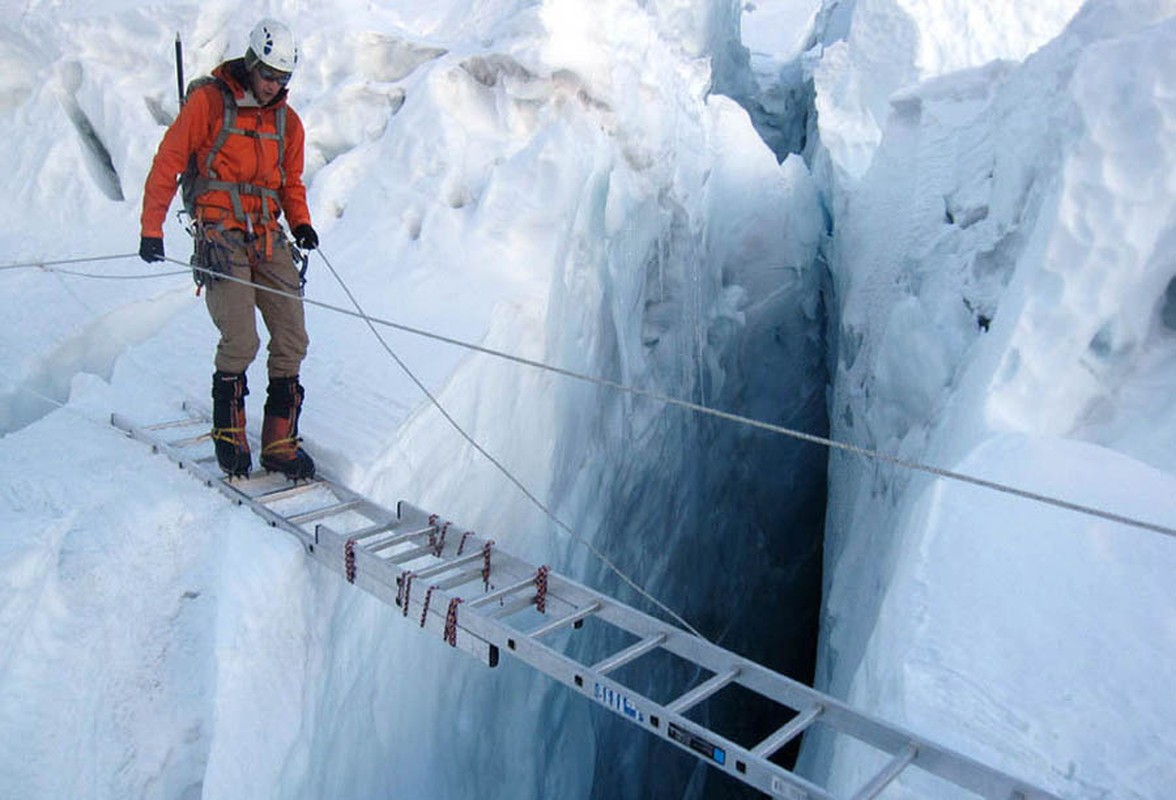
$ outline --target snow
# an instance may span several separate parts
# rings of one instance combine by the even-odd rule
[[[763,0],[443,0],[359,4],[268,1],[253,10],[290,21],[304,48],[291,99],[306,123],[308,196],[326,257],[312,260],[308,300],[350,308],[327,259],[370,315],[579,372],[774,422],[904,458],[1173,528],[1175,308],[1173,303],[1176,3],[1166,0],[991,2]],[[242,51],[250,21],[229,1],[154,3],[0,3],[0,169],[7,177],[0,237],[0,531],[0,795],[25,798],[715,796],[732,790],[700,767],[509,661],[489,672],[307,561],[298,545],[111,428],[111,411],[144,421],[168,418],[183,399],[206,401],[215,332],[185,270],[135,259],[142,181],[175,101],[173,38],[182,30],[189,79]],[[853,456],[799,445],[387,328],[380,334],[458,423],[562,519],[710,637],[781,669],[797,668],[811,648],[803,624],[822,547],[813,530],[826,516],[817,685],[858,707],[1066,797],[1164,798],[1176,781],[1170,665],[1176,662],[1176,542],[1170,536]],[[618,583],[456,433],[359,320],[310,305],[305,444],[327,471],[388,506],[403,498],[492,535],[503,547],[615,592]],[[846,795],[864,783],[877,759],[831,737],[810,737],[799,762],[802,773]],[[951,790],[914,772],[884,797],[951,797]],[[260,361],[250,372],[250,426],[258,426],[266,378]],[[169,220],[168,255],[187,258],[186,234]],[[12,265],[78,258],[55,272]]]

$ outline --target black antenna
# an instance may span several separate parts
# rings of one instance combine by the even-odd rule
[[[175,58],[179,104],[182,108],[185,99],[183,61],[182,58],[182,46],[180,34],[177,32],[175,40]]]

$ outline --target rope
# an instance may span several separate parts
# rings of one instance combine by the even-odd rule
[[[88,256],[66,259],[61,259],[49,261],[41,260],[0,265],[0,270],[16,269],[37,267],[50,271],[56,271],[48,268],[62,265],[139,258],[138,253],[102,256]],[[83,274],[84,276],[99,278],[104,276]]]
[[[321,249],[317,251],[332,274],[382,347],[450,425],[480,454],[485,458],[539,510],[574,541],[587,549],[610,571],[641,596],[668,615],[681,626],[699,638],[703,638],[700,632],[687,622],[683,617],[656,598],[623,571],[598,548],[578,534],[557,516],[554,511],[512,474],[510,470],[473,438],[448,411],[391,347],[376,327],[375,321],[364,312],[359,302]],[[485,566],[483,572],[484,583],[488,586],[491,542],[487,542],[484,548]]]
[[[546,603],[550,569],[548,565],[542,565],[537,570],[534,580],[536,587],[536,597],[535,602],[536,608],[539,613],[546,613]]]
[[[370,326],[383,326],[414,335],[618,391],[668,405],[802,441],[945,479],[965,483],[1073,512],[1176,538],[1176,528],[1035,492],[994,481],[893,456],[882,452],[719,410],[606,379],[594,377],[439,334],[308,298],[302,298],[306,304],[365,321]],[[83,258],[60,261],[42,261],[0,266],[0,270],[35,267],[51,272],[56,264],[138,257],[136,253],[128,255]],[[250,285],[260,290],[292,298],[296,295],[226,275],[216,275],[220,278]],[[66,273],[100,279],[105,276],[82,273]],[[184,262],[168,257],[167,261],[185,266]],[[199,271],[212,275],[209,271],[197,267]]]
[[[427,618],[432,596],[435,590],[439,588],[438,585],[434,584],[429,586],[426,593],[420,618],[420,627],[423,628],[426,626]]]
[[[354,583],[356,578],[356,557],[355,555],[356,539],[348,539],[345,544],[344,550],[345,560],[345,574],[346,578],[349,583]]]
[[[407,617],[410,599],[411,585],[415,576],[414,572],[410,570],[403,573],[398,580],[398,589],[397,604],[401,606],[403,616]]]
[[[435,528],[429,535],[429,545],[433,552],[434,556],[439,558],[443,552],[446,535],[451,523],[447,520],[441,528],[439,538],[436,534]]]
[[[456,556],[462,556],[466,542],[468,538],[475,535],[474,530],[466,530],[463,534],[456,552]]]
[[[457,627],[457,618],[458,606],[464,601],[460,598],[456,597],[451,599],[448,608],[443,634],[444,641],[453,647],[456,647]]]
[[[494,540],[488,540],[483,545],[483,568],[481,573],[485,590],[489,591],[490,586],[491,564],[491,554],[492,548],[495,543]],[[682,620],[675,614],[650,595],[643,594],[659,607],[671,614],[677,619]],[[683,621],[681,623],[702,639],[701,635]],[[613,569],[623,578],[627,578],[614,567]],[[635,587],[640,591],[645,592],[639,587]],[[597,552],[593,547],[593,552]]]

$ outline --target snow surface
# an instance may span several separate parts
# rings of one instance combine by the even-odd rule
[[[421,0],[360,4],[268,0],[253,9],[290,20],[303,45],[304,64],[290,90],[308,128],[307,183],[323,250],[370,314],[538,360],[814,432],[831,422],[833,438],[1174,527],[1176,306],[1171,252],[1176,252],[1176,1],[1017,2],[624,0]],[[306,561],[297,545],[108,426],[112,410],[147,422],[174,414],[179,400],[206,397],[215,332],[186,274],[128,259],[4,271],[0,395],[0,797],[713,797],[734,791],[682,756],[510,663],[487,672]],[[830,457],[818,685],[862,708],[1069,797],[1164,798],[1176,782],[1172,665],[1176,663],[1176,541],[1164,536],[845,455]],[[781,669],[798,668],[814,565],[825,485],[820,452],[390,330],[385,338],[461,423],[572,526],[710,636]],[[172,40],[182,30],[189,78],[242,51],[249,21],[227,0],[158,3],[0,2],[0,169],[6,176],[0,266],[134,252],[142,181],[175,103]],[[357,320],[311,307],[303,433],[315,458],[343,481],[389,505],[401,497],[486,532],[513,551],[608,588],[616,582],[463,443]],[[807,740],[800,769],[842,793],[861,785],[875,759],[829,737]],[[316,257],[307,297],[341,307],[348,299]],[[952,797],[916,774],[885,797]],[[253,368],[250,425],[257,426],[266,375]],[[168,254],[187,257],[186,235],[169,222]],[[805,151],[777,162],[785,142]]]

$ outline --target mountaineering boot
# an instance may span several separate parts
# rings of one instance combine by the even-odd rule
[[[283,378],[270,378],[262,434],[261,464],[266,470],[280,472],[293,480],[314,478],[315,464],[309,455],[298,446],[298,421],[305,389],[298,383],[298,376]]]
[[[213,376],[212,396],[213,400],[213,427],[211,433],[219,466],[229,477],[248,476],[251,470],[251,457],[246,432],[245,397],[248,393],[245,374],[236,374],[218,371]]]

